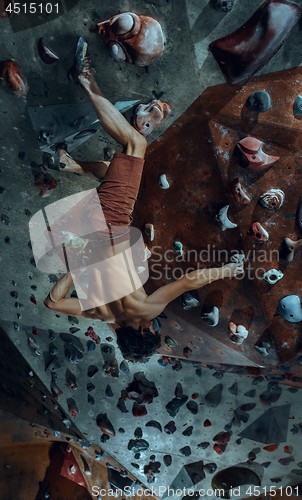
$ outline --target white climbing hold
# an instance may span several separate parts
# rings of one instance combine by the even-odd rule
[[[162,174],[161,176],[160,174],[159,181],[159,185],[162,189],[166,189],[165,190],[170,188],[170,185],[167,179],[166,174]]]
[[[219,222],[221,226],[222,231],[224,231],[228,229],[233,229],[237,227],[237,224],[233,223],[228,217],[228,213],[229,205],[226,205],[220,210],[216,217]]]

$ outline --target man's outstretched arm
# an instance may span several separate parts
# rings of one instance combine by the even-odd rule
[[[80,305],[80,301],[76,298],[66,298],[66,296],[72,287],[73,285],[73,280],[70,273],[67,273],[55,284],[44,301],[44,303],[47,307],[56,311],[75,316],[84,316],[84,312],[82,310]]]
[[[226,278],[231,278],[243,273],[243,264],[237,263],[231,263],[218,268],[199,269],[185,275],[180,279],[174,282],[164,286],[155,291],[154,293],[147,297],[145,303],[152,308],[152,314],[156,313],[154,317],[162,312],[169,303],[184,293],[201,288],[206,285],[214,281]]]

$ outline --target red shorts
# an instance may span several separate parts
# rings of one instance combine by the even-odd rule
[[[133,218],[132,216],[135,203],[138,195],[142,174],[144,163],[144,159],[122,153],[116,153],[112,160],[102,183],[97,189],[100,201],[107,224],[114,226],[129,226]]]

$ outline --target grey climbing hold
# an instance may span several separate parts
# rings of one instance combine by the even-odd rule
[[[173,248],[175,252],[178,256],[182,256],[183,254],[183,244],[179,241],[174,241],[173,244]]]
[[[266,91],[262,90],[258,91],[257,91],[250,95],[247,101],[247,107],[251,110],[259,113],[263,112],[267,112],[271,107],[271,100],[270,96]]]
[[[182,308],[185,310],[189,310],[193,308],[198,307],[200,304],[199,300],[192,295],[191,293],[187,292],[185,292],[181,297],[182,304]]]
[[[209,326],[214,327],[218,325],[219,321],[219,311],[218,307],[214,306],[210,312],[205,312],[204,310],[201,314],[201,317]]]
[[[278,306],[278,311],[281,316],[286,320],[292,323],[297,323],[302,321],[302,311],[300,299],[297,295],[290,295],[281,299]]]
[[[170,185],[167,179],[166,174],[162,174],[161,176],[160,174],[159,181],[159,187],[160,185],[161,189],[163,189],[165,190],[170,188]]]
[[[213,3],[215,9],[223,12],[227,12],[231,11],[234,5],[234,0],[214,0]]]
[[[295,100],[293,108],[293,113],[298,116],[302,116],[302,96],[298,95]]]

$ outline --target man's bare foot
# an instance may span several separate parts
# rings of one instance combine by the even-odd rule
[[[230,263],[225,265],[221,268],[222,272],[222,278],[231,278],[236,277],[244,273],[244,266],[243,262],[239,263],[238,262],[234,263]]]

